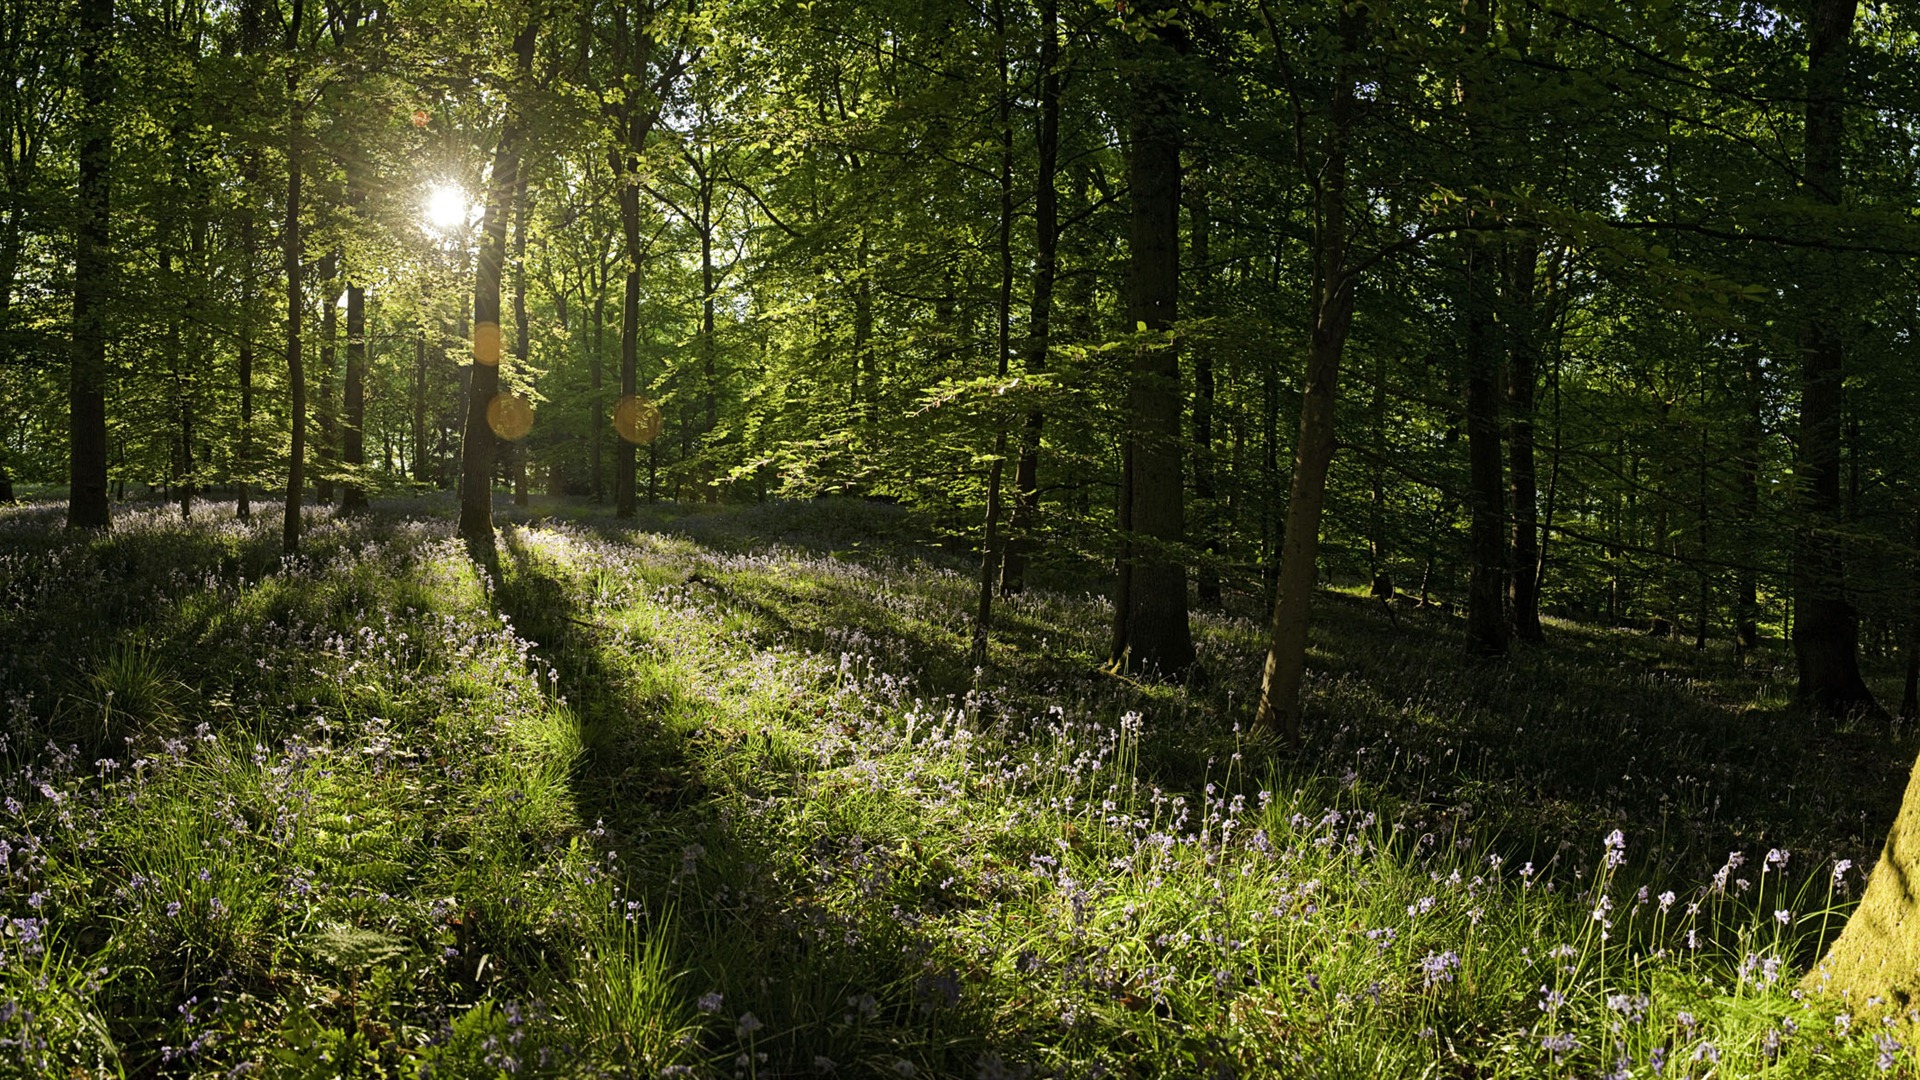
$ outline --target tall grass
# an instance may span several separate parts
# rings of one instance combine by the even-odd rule
[[[1870,827],[1819,817],[1859,792],[1773,798],[1774,750],[1732,760],[1722,736],[1785,725],[1760,677],[1632,639],[1559,627],[1569,644],[1501,668],[1462,668],[1437,618],[1396,630],[1365,608],[1326,597],[1309,747],[1287,758],[1237,729],[1259,632],[1243,612],[1199,620],[1210,684],[1137,686],[1098,673],[1103,600],[1038,590],[1008,603],[988,670],[965,666],[967,576],[892,510],[831,503],[652,519],[643,530],[602,519],[505,525],[498,567],[476,566],[437,515],[315,520],[302,558],[278,562],[271,529],[128,513],[105,538],[72,537],[33,517],[0,518],[0,658],[8,700],[0,762],[0,1068],[25,1075],[282,1076],[1849,1076],[1914,1073],[1903,1028],[1866,1022],[1869,1006],[1795,990],[1797,976],[1844,919]],[[1622,657],[1688,672],[1594,696],[1620,678]],[[1865,733],[1841,733],[1818,748],[1842,759],[1876,750]],[[79,594],[112,583],[114,623],[103,627]],[[1640,777],[1702,777],[1648,801]]]

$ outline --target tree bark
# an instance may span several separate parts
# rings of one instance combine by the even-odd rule
[[[1475,656],[1502,656],[1509,650],[1509,624],[1505,607],[1507,570],[1499,391],[1500,363],[1494,318],[1497,263],[1491,246],[1470,234],[1465,240],[1465,272],[1462,325],[1466,390],[1466,421],[1469,469],[1469,584],[1467,602],[1467,648]],[[1478,166],[1488,162],[1488,135],[1485,117],[1487,44],[1491,28],[1491,0],[1468,0],[1467,32],[1473,52],[1468,73],[1461,80],[1470,157]],[[1480,224],[1482,215],[1469,210],[1469,226]]]
[[[1804,500],[1805,522],[1797,532],[1794,565],[1794,624],[1792,638],[1798,671],[1797,700],[1816,714],[1832,717],[1861,713],[1883,718],[1885,714],[1865,684],[1858,665],[1858,617],[1846,595],[1841,523],[1842,390],[1845,370],[1845,347],[1834,313],[1846,307],[1836,280],[1837,257],[1817,255],[1802,335],[1802,390],[1796,475]],[[1811,0],[1803,189],[1806,196],[1822,206],[1839,207],[1843,192],[1844,95],[1848,86],[1847,55],[1858,0]]]
[[[300,226],[302,168],[301,147],[306,112],[299,92],[297,51],[303,12],[302,0],[294,0],[286,38],[287,63],[286,87],[288,98],[287,160],[288,176],[282,242],[287,305],[286,352],[290,397],[291,429],[282,536],[282,554],[297,554],[301,536],[301,514],[304,492],[307,407],[301,336],[304,311],[304,295],[301,271],[303,237]]]
[[[1059,233],[1056,182],[1059,138],[1060,56],[1059,51],[1058,0],[1041,0],[1039,65],[1041,73],[1033,198],[1036,254],[1024,362],[1029,376],[1045,372],[1049,363],[1053,291],[1057,274]],[[1007,595],[1023,591],[1034,542],[1033,535],[1038,509],[1038,464],[1045,419],[1042,409],[1031,409],[1025,418],[1014,480],[1014,491],[1001,570],[1000,590]]]
[[[995,18],[999,49],[999,214],[997,244],[999,278],[996,300],[996,376],[1004,382],[1010,368],[1013,270],[1012,232],[1014,208],[1012,104],[1009,46],[1004,2],[995,5]],[[1002,503],[1002,485],[1008,437],[1003,425],[996,420],[993,452],[989,470],[971,658],[974,668],[984,667],[988,660],[993,596]]]
[[[72,318],[72,358],[69,383],[70,439],[68,527],[105,529],[110,523],[108,492],[108,445],[105,406],[107,371],[107,304],[113,268],[109,219],[113,124],[109,114],[113,90],[112,48],[114,16],[112,0],[83,0],[80,6],[82,120],[78,158],[78,198]]]
[[[1218,545],[1215,472],[1213,456],[1213,416],[1215,400],[1215,378],[1210,335],[1192,344],[1194,379],[1192,469],[1199,538],[1204,556],[1197,574],[1196,594],[1200,605],[1213,609],[1221,604],[1221,584],[1217,565]],[[1188,205],[1194,285],[1194,315],[1203,318],[1210,313],[1213,272],[1211,265],[1211,204],[1209,186],[1211,177],[1204,157],[1195,163],[1196,180],[1188,186]]]
[[[321,322],[318,355],[318,400],[315,406],[317,434],[314,444],[315,475],[314,482],[316,505],[330,505],[334,496],[334,482],[330,475],[337,464],[338,455],[336,414],[332,398],[338,324],[338,281],[339,254],[337,250],[328,252],[316,266],[315,275],[318,285]]]
[[[1537,643],[1544,641],[1539,612],[1540,550],[1537,504],[1535,405],[1539,376],[1539,342],[1535,280],[1539,248],[1536,242],[1524,241],[1510,246],[1507,291],[1509,379],[1507,390],[1509,425],[1509,492],[1512,514],[1510,537],[1511,559],[1507,593],[1514,635],[1522,642]]]
[[[1176,674],[1187,670],[1195,658],[1188,620],[1186,572],[1177,549],[1184,542],[1184,498],[1180,428],[1182,405],[1178,356],[1169,336],[1177,317],[1179,273],[1180,149],[1184,93],[1173,67],[1185,49],[1185,33],[1174,21],[1155,27],[1142,49],[1129,121],[1128,175],[1131,211],[1126,289],[1127,325],[1141,336],[1130,361],[1121,491],[1123,509],[1110,662],[1116,670]]]
[[[530,365],[530,344],[525,261],[530,198],[528,188],[527,170],[523,168],[517,172],[515,193],[513,304],[515,325],[514,354],[516,369],[525,377]],[[523,432],[516,437],[511,450],[514,497],[515,506],[528,506],[527,467],[527,446]]]
[[[482,222],[475,278],[472,361],[463,444],[459,532],[470,542],[486,548],[492,541],[492,485],[498,441],[489,422],[488,410],[499,393],[501,352],[501,278],[506,252],[506,229],[517,184],[521,119],[518,104],[510,98],[507,117],[496,147]],[[519,77],[522,84],[531,68],[538,17],[531,17],[514,40]]]
[[[591,500],[596,503],[603,502],[605,497],[603,462],[605,427],[605,410],[603,380],[605,281],[603,277],[592,307],[592,326],[589,362],[592,397],[590,424],[590,474]]]
[[[610,152],[610,161],[620,188],[619,200],[625,260],[625,277],[622,313],[620,372],[622,398],[637,415],[638,409],[632,404],[638,397],[639,296],[641,273],[645,257],[639,231],[639,157],[662,106],[658,96],[644,103],[636,100],[638,88],[646,84],[646,73],[656,46],[650,32],[629,33],[624,9],[615,14],[616,64],[631,88],[611,110],[612,116],[624,138],[624,146]],[[623,431],[615,462],[615,507],[617,517],[630,518],[637,512],[635,443]],[[664,91],[679,70],[679,56],[675,56],[657,86]],[[616,408],[616,424],[621,412]]]
[[[427,331],[424,326],[418,330],[415,342],[415,363],[413,372],[411,430],[413,442],[412,478],[416,483],[425,484],[430,476],[426,443],[426,404],[428,377],[428,352]],[[343,440],[353,437],[343,434]],[[355,433],[363,437],[363,430]]]
[[[1282,733],[1291,744],[1300,736],[1300,690],[1304,677],[1310,609],[1327,477],[1336,447],[1335,424],[1339,371],[1351,322],[1356,284],[1350,264],[1347,224],[1348,150],[1355,112],[1355,64],[1365,26],[1366,8],[1344,6],[1337,18],[1340,49],[1329,106],[1329,120],[1314,198],[1313,305],[1300,423],[1281,543],[1268,645],[1253,728]],[[1262,14],[1277,48],[1281,42],[1263,3]]]
[[[368,509],[368,498],[362,478],[365,474],[365,385],[367,369],[367,346],[365,288],[358,281],[350,281],[347,288],[347,341],[343,393],[343,414],[341,428],[341,460],[352,476],[342,486],[341,507],[342,513],[356,513]],[[424,340],[421,340],[416,361],[424,392]],[[424,429],[424,411],[419,418]],[[424,394],[420,406],[424,410]]]

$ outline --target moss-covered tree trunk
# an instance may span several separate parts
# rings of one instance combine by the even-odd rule
[[[1858,907],[1821,961],[1809,973],[1802,984],[1807,988],[1837,994],[1844,992],[1858,1008],[1869,1008],[1869,999],[1880,998],[1890,1014],[1902,1016],[1920,1004],[1920,765],[1918,761],[1897,815]]]

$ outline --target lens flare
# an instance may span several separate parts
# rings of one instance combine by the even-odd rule
[[[488,366],[498,366],[500,359],[502,342],[500,325],[494,322],[480,322],[475,325],[473,339],[473,356],[476,363]]]
[[[514,441],[524,438],[531,430],[534,420],[534,412],[530,401],[516,394],[502,393],[493,397],[487,407],[487,418],[489,426],[499,438]]]
[[[625,395],[616,402],[613,412],[613,424],[620,437],[633,444],[644,445],[652,442],[660,432],[662,424],[661,413],[657,406],[643,396],[637,395]]]
[[[466,192],[457,185],[443,184],[435,186],[429,193],[425,205],[426,219],[431,226],[442,231],[451,231],[463,228],[469,223],[472,205]]]

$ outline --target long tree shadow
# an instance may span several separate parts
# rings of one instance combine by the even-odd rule
[[[565,569],[536,549],[528,531],[507,527],[496,603],[557,674],[588,748],[571,777],[581,820],[601,822],[626,871],[626,890],[656,912],[670,911],[681,942],[685,993],[717,992],[736,1022],[708,1030],[707,1049],[718,1057],[762,1055],[758,1075],[814,1074],[826,1062],[891,1066],[886,1047],[915,1047],[938,1075],[969,1074],[992,1045],[991,1026],[978,1007],[962,1007],[959,978],[938,962],[937,946],[892,909],[861,915],[833,909],[812,893],[821,864],[851,853],[852,863],[884,876],[889,853],[859,837],[816,836],[810,856],[795,856],[777,811],[752,808],[776,806],[817,763],[767,728],[753,729],[644,659],[672,643],[648,639],[593,609]],[[911,892],[893,888],[888,898],[912,901]],[[1012,1058],[1019,1048],[998,1048]]]

